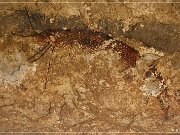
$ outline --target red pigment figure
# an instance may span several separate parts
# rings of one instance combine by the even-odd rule
[[[105,42],[109,41],[107,45],[103,48],[106,49],[111,49],[115,52],[119,53],[120,57],[128,67],[135,67],[137,62],[140,58],[140,54],[138,51],[119,40],[115,39],[107,34],[100,32],[90,30],[68,29],[62,29],[58,30],[49,30],[39,33],[37,33],[33,30],[35,33],[38,40],[45,44],[40,50],[27,60],[33,62],[35,62],[40,58],[52,47],[53,48],[58,46],[56,45],[60,45],[60,47],[64,45],[73,45],[77,43],[81,45],[82,48],[88,48],[93,50],[94,49],[100,47],[100,46],[105,44]],[[162,76],[161,75],[157,70],[156,66],[151,65],[144,74],[144,84],[142,87],[144,93],[147,97],[147,101],[148,103],[149,96],[153,96],[157,97],[158,100],[164,113],[167,119],[167,115],[169,107],[170,106],[166,105],[164,100],[167,94],[167,87]],[[24,10],[26,10],[29,21],[32,28],[33,29],[27,9]]]
[[[45,46],[38,52],[28,59],[30,62],[34,62],[38,60],[50,47],[55,47],[58,45],[56,44],[67,45],[72,45],[78,43],[84,48],[89,47],[87,48],[93,49],[97,48],[102,45],[105,41],[112,41],[103,49],[111,49],[115,52],[120,52],[121,59],[130,67],[132,66],[132,67],[136,65],[136,62],[139,57],[140,59],[140,56],[138,52],[133,48],[127,45],[121,41],[117,40],[113,40],[113,38],[108,35],[101,32],[99,32],[88,30],[73,30],[65,29],[67,30],[61,29],[63,30],[53,31],[47,31],[39,34],[37,37],[44,42]]]

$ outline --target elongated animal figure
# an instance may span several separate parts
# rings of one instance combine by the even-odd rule
[[[98,48],[106,50],[110,49],[119,54],[120,58],[120,60],[124,62],[124,64],[128,67],[135,67],[138,62],[141,61],[146,61],[149,59],[143,59],[138,51],[132,47],[131,47],[122,41],[115,39],[111,36],[105,33],[91,30],[69,29],[60,29],[52,30],[50,29],[37,34],[33,29],[35,36],[38,40],[40,42],[44,44],[44,46],[38,50],[35,54],[28,58],[29,63],[30,62],[35,62],[39,60],[50,48],[54,48],[56,47],[60,48],[64,46],[65,45],[72,45],[78,44],[83,48],[88,48],[92,50],[98,49]],[[166,98],[167,94],[167,87],[163,78],[160,72],[157,71],[157,68],[153,64],[153,60],[149,62],[146,62],[149,64],[145,66],[143,70],[143,78],[142,78],[144,83],[142,87],[144,92],[147,97],[147,101],[149,98],[149,96],[155,96],[159,102],[163,111],[165,115],[165,118],[167,118],[169,106],[165,104],[164,98]],[[32,25],[27,9],[25,9],[26,12],[31,26],[33,30]]]

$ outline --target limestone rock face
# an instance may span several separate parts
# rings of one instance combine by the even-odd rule
[[[179,11],[178,4],[157,3],[114,3],[110,2],[104,3],[49,3],[16,4],[1,4],[0,11],[0,21],[1,25],[0,30],[0,131],[5,132],[112,132],[179,132],[180,128],[180,92],[179,31]]]

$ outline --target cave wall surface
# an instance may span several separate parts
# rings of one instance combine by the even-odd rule
[[[126,132],[124,133],[133,132],[180,132],[180,53],[180,2],[173,0],[161,0],[148,3],[142,0],[138,2],[134,0],[110,1],[111,0],[97,1],[91,0],[84,2],[76,0],[67,2],[47,1],[28,1],[25,3],[21,1],[7,2],[0,2],[0,109],[0,132]]]

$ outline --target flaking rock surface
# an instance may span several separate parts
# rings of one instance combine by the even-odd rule
[[[180,24],[179,15],[180,10],[178,4],[165,4],[125,3],[127,4],[101,3],[50,3],[27,4],[1,4],[0,11],[0,21],[1,25],[0,30],[0,132],[14,131],[19,132],[25,131],[31,132],[89,132],[180,132],[180,68],[179,56],[180,47],[179,42]],[[144,74],[148,69],[151,64],[154,64],[157,70],[161,75],[167,87],[167,95],[163,99],[164,104],[169,107],[166,113],[162,108],[161,104],[157,99],[157,95],[153,94],[154,90],[158,95],[162,92],[155,86],[159,85],[150,86],[145,84]],[[50,32],[57,31],[61,32],[67,30],[64,40],[65,42],[56,42],[55,36]],[[121,41],[137,51],[120,48],[120,50],[113,49],[113,47],[117,48],[113,41]],[[71,34],[68,39],[68,33],[74,32],[83,31],[87,34],[86,38],[78,42],[83,36],[74,35],[74,40]],[[42,53],[41,57],[32,61],[30,59],[37,53],[42,52],[45,45],[48,49]],[[127,64],[132,58],[136,65]],[[94,36],[93,33],[88,33],[89,29],[100,36]],[[50,40],[52,45],[48,46]],[[90,46],[94,43],[96,47]],[[44,36],[39,37],[40,33]],[[69,41],[73,39],[73,43]],[[148,77],[152,74],[147,74]]]

